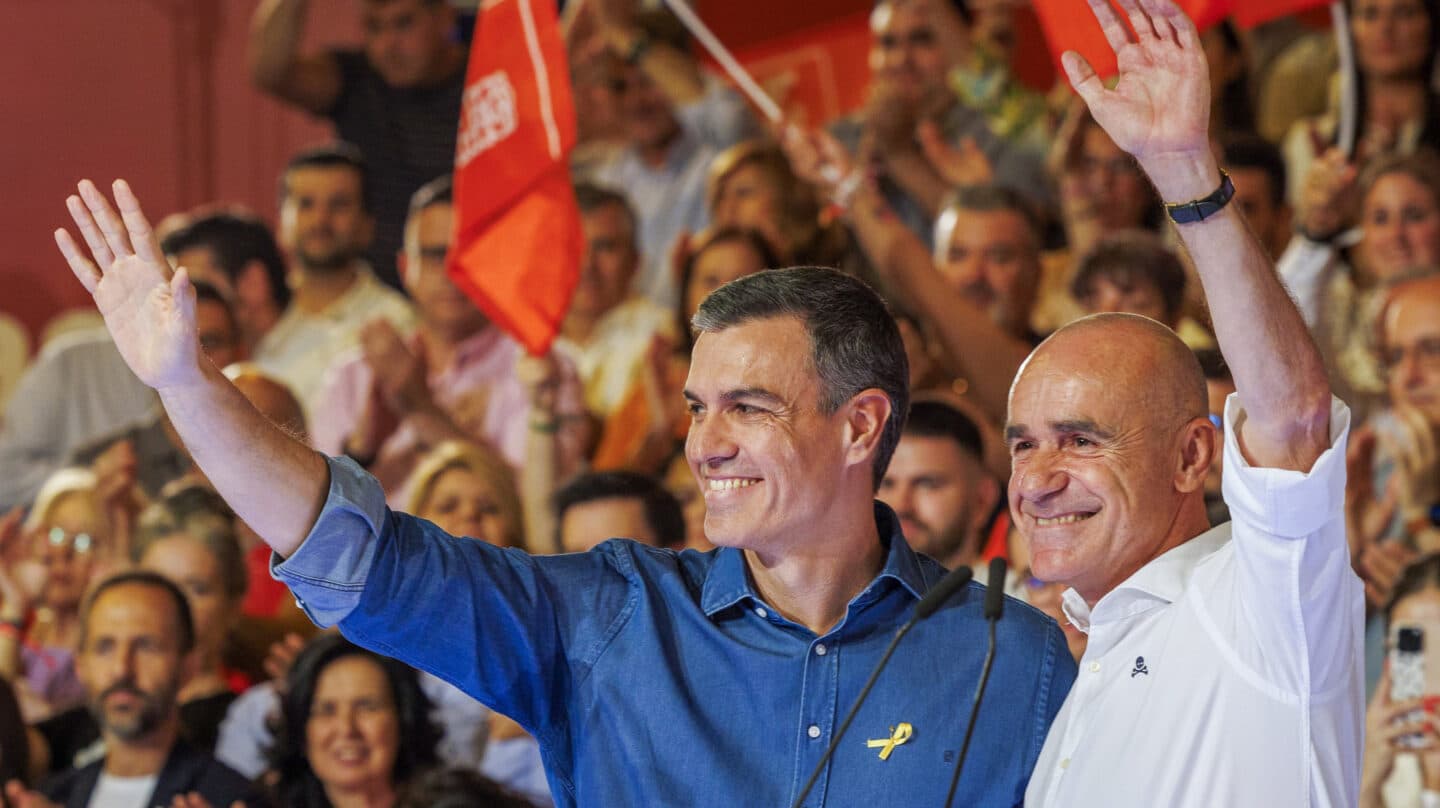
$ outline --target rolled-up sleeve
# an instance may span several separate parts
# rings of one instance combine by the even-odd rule
[[[272,553],[271,574],[291,590],[303,611],[319,626],[328,628],[342,621],[357,605],[373,563],[386,508],[383,490],[377,481],[349,458],[327,458],[330,475],[329,491],[320,516],[298,550],[286,559]]]
[[[1236,603],[1254,644],[1240,654],[1289,692],[1318,692],[1348,681],[1354,665],[1363,613],[1363,587],[1351,568],[1343,512],[1346,473],[1345,450],[1350,423],[1350,410],[1338,399],[1332,399],[1329,446],[1306,472],[1249,466],[1235,435],[1244,418],[1238,394],[1232,394],[1226,405],[1226,438],[1223,492],[1231,512],[1236,565]]]

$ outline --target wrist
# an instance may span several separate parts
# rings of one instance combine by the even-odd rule
[[[1212,193],[1220,184],[1222,180],[1218,164],[1212,152],[1207,148],[1202,151],[1163,153],[1139,161],[1142,168],[1157,190],[1163,203],[1176,204],[1202,198]]]

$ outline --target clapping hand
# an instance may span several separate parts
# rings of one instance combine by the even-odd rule
[[[199,381],[202,371],[195,318],[195,293],[184,268],[173,272],[134,193],[125,181],[117,180],[113,187],[118,215],[103,194],[87,179],[78,184],[79,194],[66,199],[69,211],[90,252],[88,257],[66,229],[55,231],[56,242],[75,276],[91,294],[122,357],[144,383],[158,390]]]

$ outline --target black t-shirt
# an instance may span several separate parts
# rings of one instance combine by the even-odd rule
[[[89,709],[82,705],[59,713],[36,724],[35,728],[45,740],[50,752],[50,774],[56,774],[87,764],[91,761],[76,761],[77,756],[95,744],[100,738],[100,729]],[[208,753],[213,751],[218,735],[219,726],[236,697],[233,693],[225,691],[217,694],[186,702],[180,706],[181,735],[191,747]]]
[[[454,74],[437,84],[424,87],[394,88],[387,84],[358,50],[332,50],[342,73],[341,90],[334,105],[325,115],[334,123],[338,137],[360,148],[368,165],[368,197],[376,219],[375,237],[367,256],[380,280],[400,288],[394,258],[401,245],[409,198],[424,183],[452,172],[465,74],[464,61]]]

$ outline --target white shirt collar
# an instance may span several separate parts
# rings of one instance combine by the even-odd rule
[[[1176,602],[1184,593],[1195,566],[1230,540],[1230,531],[1228,523],[1210,529],[1153,559],[1108,593],[1092,608],[1075,589],[1067,589],[1062,596],[1062,609],[1070,622],[1082,631],[1088,634],[1096,612],[1100,612],[1100,623],[1130,616],[1156,605]]]

